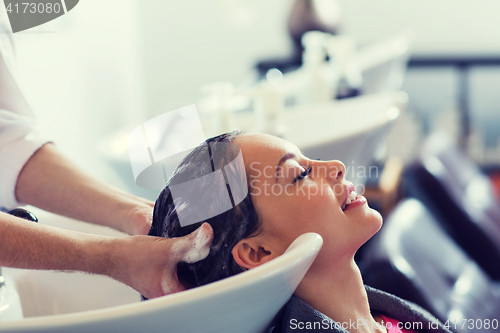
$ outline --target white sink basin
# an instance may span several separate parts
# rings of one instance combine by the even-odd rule
[[[304,234],[292,244],[284,255],[257,268],[218,282],[183,292],[143,302],[139,302],[139,295],[130,288],[105,277],[93,276],[87,274],[4,269],[4,273],[10,280],[14,280],[19,292],[26,319],[0,322],[1,332],[138,332],[246,332],[253,333],[266,331],[274,317],[289,298],[314,260],[322,244],[322,238],[316,234]],[[57,225],[64,221],[80,231],[87,228],[85,224],[70,221],[47,214],[41,214],[39,218],[42,224],[47,217]],[[109,234],[111,230],[95,227]]]

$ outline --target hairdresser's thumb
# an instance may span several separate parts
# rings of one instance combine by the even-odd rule
[[[210,245],[213,239],[213,229],[209,224],[205,222],[197,229],[188,235],[183,237],[178,240],[178,260],[184,262],[189,263],[193,263],[205,259],[208,255],[210,251]]]
[[[161,282],[161,286],[163,294],[164,295],[172,294],[178,292],[183,291],[186,289],[180,282],[177,275],[177,270],[175,267],[173,273],[167,268],[166,268],[163,274]]]

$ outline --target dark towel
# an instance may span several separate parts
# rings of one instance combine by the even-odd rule
[[[388,317],[396,319],[403,323],[415,323],[414,329],[421,332],[444,333],[450,333],[451,331],[447,329],[433,316],[428,312],[417,305],[390,294],[377,289],[365,286],[367,293],[371,311],[383,314]],[[282,313],[277,319],[276,325],[272,331],[273,333],[314,332],[325,332],[348,333],[349,329],[345,329],[341,327],[330,318],[313,308],[308,303],[293,295],[286,305]],[[304,329],[299,329],[299,323],[304,324]]]

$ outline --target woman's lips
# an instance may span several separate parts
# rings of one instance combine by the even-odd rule
[[[357,196],[355,200],[350,203],[345,209],[344,212],[355,208],[363,205],[367,202],[366,198],[363,196]]]

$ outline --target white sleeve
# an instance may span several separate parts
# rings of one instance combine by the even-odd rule
[[[37,133],[34,129],[34,119],[5,110],[0,110],[0,206],[9,209],[22,205],[24,204],[16,200],[15,193],[15,188],[18,176],[28,159],[47,141],[39,137]]]
[[[17,201],[15,194],[15,188],[18,176],[23,167],[30,157],[47,141],[39,137],[35,129],[35,122],[33,114],[20,90],[13,74],[12,62],[13,46],[10,30],[5,24],[5,20],[0,19],[0,207],[10,209],[23,204]]]

